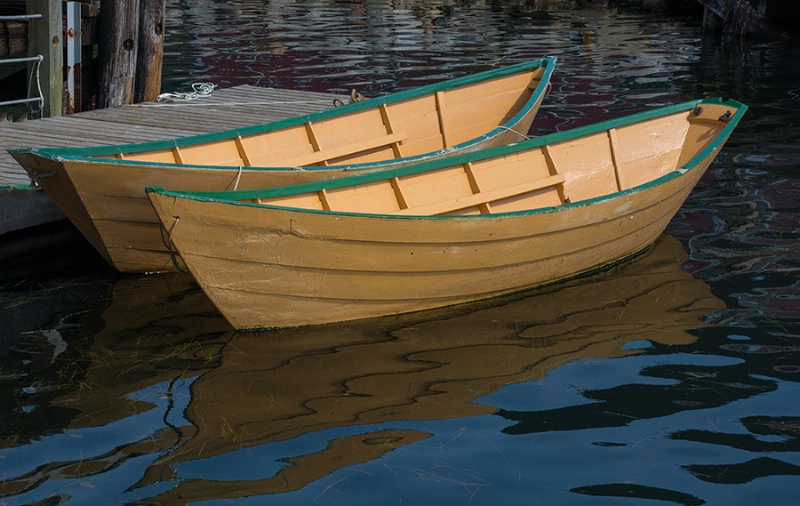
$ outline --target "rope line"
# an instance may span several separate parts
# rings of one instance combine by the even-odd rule
[[[191,92],[162,93],[156,98],[157,102],[161,102],[167,100],[183,100],[187,101],[191,100],[195,100],[202,97],[210,96],[215,88],[219,87],[211,83],[194,83],[191,85],[193,91]]]
[[[241,175],[242,175],[243,168],[244,167],[240,165],[238,169],[237,178],[236,176],[235,184],[233,189],[234,191],[238,190],[238,187]]]
[[[41,173],[35,170],[30,170],[29,177],[33,183],[38,183],[39,180],[48,178],[56,176],[59,173],[56,171],[46,173]]]
[[[352,89],[347,103],[352,104],[358,102],[365,101],[366,97],[355,89]],[[333,99],[333,104],[336,108],[346,104],[339,98]]]
[[[518,135],[519,136],[526,140],[530,140],[530,137],[517,131],[510,127],[502,125],[501,125],[497,127]]]
[[[161,230],[162,241],[166,247],[169,252],[172,263],[176,270],[182,273],[187,271],[181,267],[177,259],[178,253],[172,242],[172,234],[180,219],[180,216],[174,216],[174,223],[170,228],[166,237],[164,236],[164,232],[167,232],[162,225]]]

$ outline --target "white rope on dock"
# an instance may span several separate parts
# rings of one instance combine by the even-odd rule
[[[193,91],[191,92],[164,93],[159,95],[156,100],[159,102],[172,99],[175,100],[195,100],[199,98],[212,95],[213,90],[218,86],[211,83],[194,83],[191,85]]]
[[[148,102],[132,104],[126,104],[126,107],[154,107],[177,106],[183,107],[196,105],[201,106],[207,106],[209,103],[190,103],[200,98],[209,97],[218,86],[212,83],[195,83],[191,85],[193,91],[187,92],[161,93],[157,98],[155,102]],[[314,99],[310,100],[295,100],[283,101],[277,100],[234,102],[225,101],[223,102],[215,102],[214,105],[235,106],[251,106],[262,105],[271,106],[302,105],[331,104],[330,99]],[[365,99],[362,95],[358,101]],[[333,103],[336,105],[336,98]],[[350,103],[355,101],[351,99]]]

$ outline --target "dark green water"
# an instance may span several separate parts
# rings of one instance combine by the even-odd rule
[[[0,310],[3,342],[16,342],[0,352],[0,506],[30,504],[298,504],[793,505],[800,501],[800,162],[800,46],[789,42],[701,41],[698,16],[682,17],[618,10],[537,11],[530,5],[508,2],[181,2],[169,0],[164,91],[188,91],[189,83],[242,84],[346,93],[355,87],[368,97],[546,55],[558,56],[554,87],[533,130],[565,129],[651,107],[702,97],[732,97],[751,106],[746,117],[651,253],[620,269],[573,285],[475,306],[405,317],[271,333],[235,334],[190,279],[180,276],[119,276],[107,269],[89,247],[66,229],[62,245],[4,261],[0,270]]]

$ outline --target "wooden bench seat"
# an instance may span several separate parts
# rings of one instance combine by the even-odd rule
[[[394,214],[405,215],[419,215],[426,216],[443,214],[485,204],[539,190],[564,183],[565,179],[563,175],[553,175],[548,177],[511,186],[491,191],[477,193],[456,199],[433,203],[399,210]]]
[[[388,134],[384,136],[367,139],[357,142],[333,148],[324,149],[310,153],[286,159],[277,160],[269,165],[292,167],[298,167],[315,164],[331,160],[385,146],[401,142],[407,139],[407,135],[404,131],[399,133]]]

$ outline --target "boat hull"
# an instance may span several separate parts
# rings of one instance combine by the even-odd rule
[[[485,299],[586,275],[623,262],[648,248],[664,230],[724,144],[747,108],[740,103],[714,99],[678,104],[482,152],[381,173],[300,186],[236,192],[184,192],[150,188],[146,191],[160,220],[168,243],[174,246],[202,288],[237,330],[313,325],[419,311]]]
[[[174,269],[176,260],[165,245],[158,220],[144,193],[145,186],[204,191],[263,188],[323,181],[359,173],[373,172],[517,142],[528,132],[546,94],[555,59],[545,59],[488,73],[493,78],[463,86],[385,104],[377,99],[376,105],[353,104],[359,124],[366,125],[388,115],[393,114],[394,128],[411,131],[414,124],[418,127],[394,149],[390,146],[362,151],[334,159],[335,165],[311,165],[300,168],[287,164],[293,161],[309,161],[308,154],[289,153],[269,160],[270,166],[247,166],[241,156],[227,159],[226,165],[202,165],[204,158],[212,159],[211,150],[230,139],[247,138],[246,131],[198,136],[191,140],[177,139],[172,149],[163,141],[147,144],[77,149],[39,149],[13,150],[12,155],[107,261],[120,272],[154,272]],[[343,106],[341,117],[325,110],[318,122],[312,114],[300,121],[276,122],[276,127],[263,127],[265,132],[248,134],[263,144],[267,136],[308,124],[334,123],[347,116]],[[441,132],[431,133],[425,124],[441,122],[432,112],[438,99],[440,107],[447,100],[451,126],[448,140]],[[325,144],[343,144],[343,136],[363,144],[366,133],[359,131],[354,124],[326,129],[336,135]],[[179,153],[185,163],[160,160],[164,152]],[[468,129],[462,125],[467,121],[467,113],[483,122]],[[409,103],[426,101],[423,112],[412,112]],[[152,144],[151,155],[130,152]],[[501,88],[494,97],[491,82]],[[439,98],[450,92],[457,98]],[[178,258],[178,268],[184,267]]]
[[[493,297],[586,274],[615,264],[646,249],[662,233],[706,168],[706,163],[681,176],[651,188],[611,199],[538,213],[487,219],[422,219],[404,220],[390,217],[346,216],[229,205],[150,194],[156,209],[163,217],[174,242],[196,279],[226,318],[238,329],[311,325],[417,311]]]

